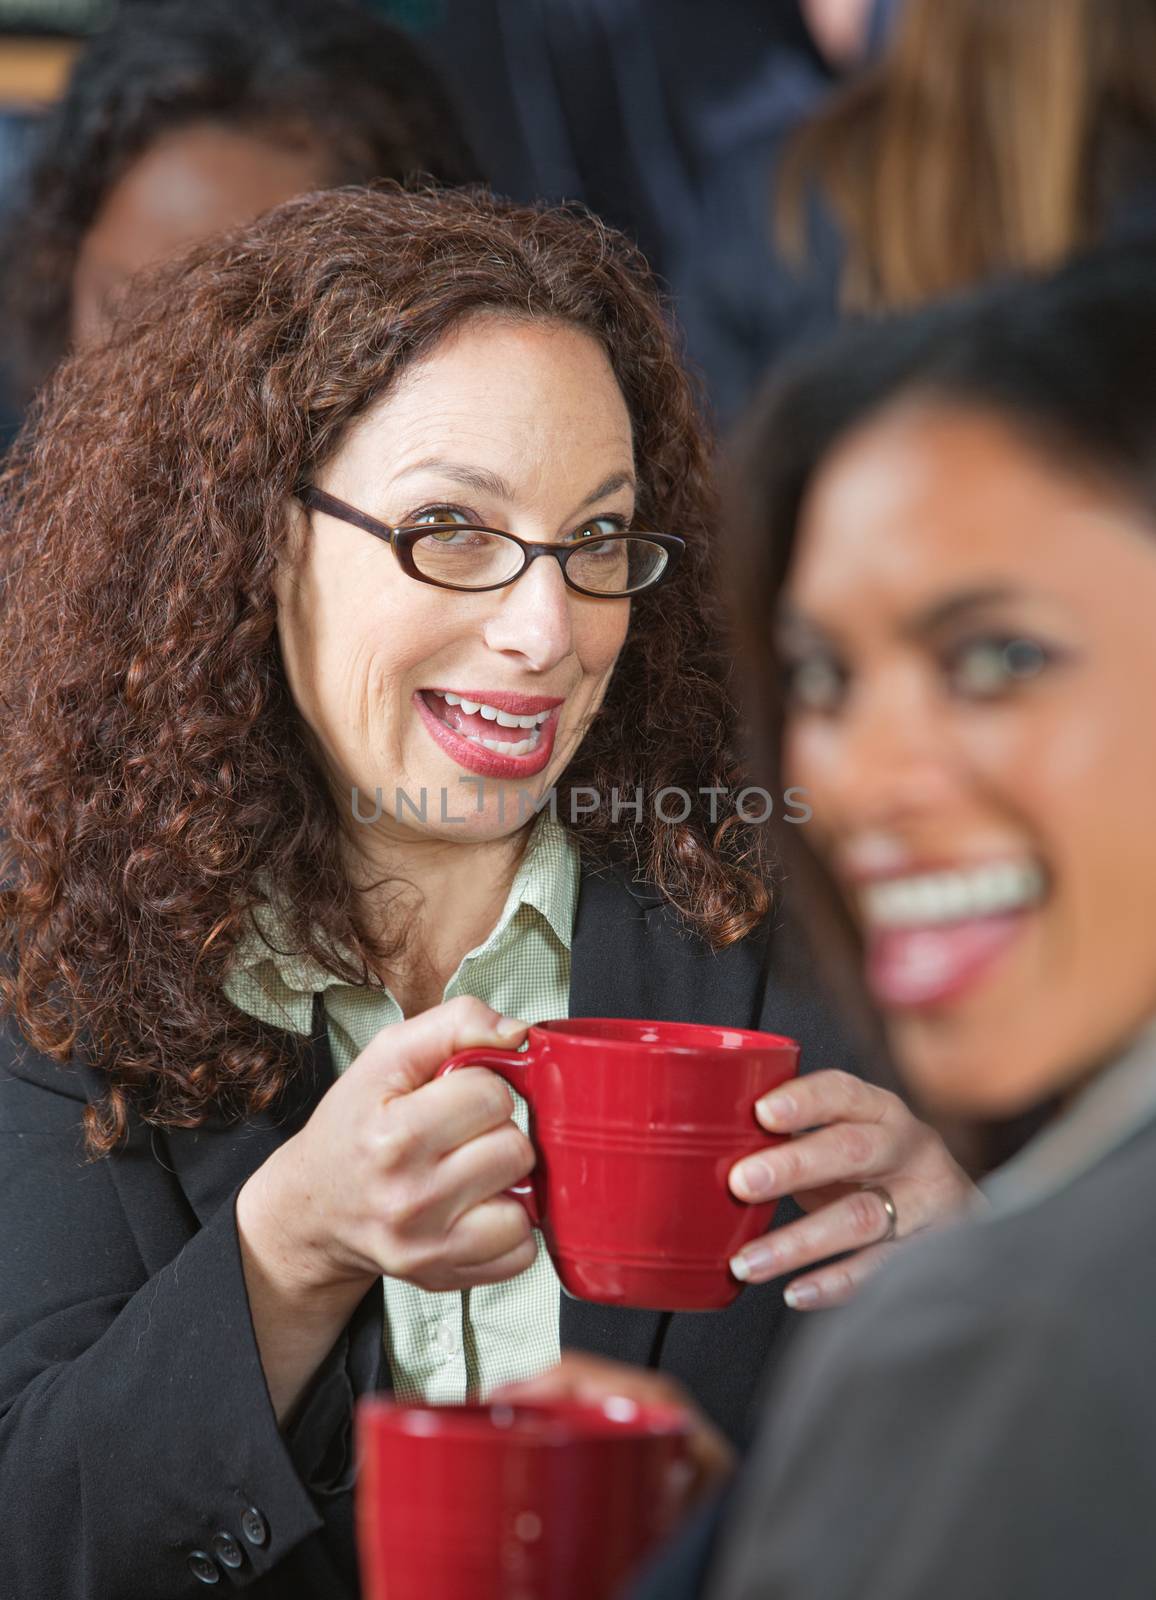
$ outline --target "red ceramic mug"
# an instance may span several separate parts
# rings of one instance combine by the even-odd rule
[[[678,1407],[612,1399],[595,1406],[566,1402],[525,1405],[414,1406],[372,1397],[358,1405],[357,1535],[365,1600],[610,1600],[654,1546],[671,1531],[684,1505],[690,1470],[688,1421]]]
[[[524,1053],[477,1048],[458,1053],[442,1067],[441,1074],[466,1066],[484,1066],[500,1074],[528,1103],[537,1163],[526,1184],[512,1191],[541,1230],[563,1287],[575,1297],[604,1303],[673,1311],[725,1308],[743,1287],[730,1271],[729,1260],[743,1245],[770,1229],[777,1202],[751,1206],[731,1196],[726,1179],[736,1160],[777,1141],[758,1126],[755,1101],[796,1073],[800,1047],[790,1038],[735,1028],[620,1019],[568,1019],[532,1025]]]

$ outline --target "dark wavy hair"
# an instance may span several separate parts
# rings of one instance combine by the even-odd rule
[[[342,817],[289,691],[278,649],[273,579],[287,536],[286,498],[325,464],[354,420],[462,319],[479,312],[560,320],[587,330],[604,345],[631,414],[640,480],[638,523],[683,533],[689,548],[669,585],[634,600],[630,628],[603,707],[558,789],[563,806],[575,785],[623,792],[735,787],[728,654],[715,610],[714,509],[709,452],[656,290],[636,249],[585,213],[513,206],[475,190],[409,192],[396,187],[325,191],[290,202],[223,240],[202,244],[141,287],[108,346],[72,356],[41,397],[0,478],[0,577],[7,591],[0,618],[0,813],[7,887],[0,899],[0,995],[36,1048],[67,1061],[77,1047],[108,1076],[107,1098],[86,1110],[89,1148],[107,1152],[125,1131],[130,1107],[154,1124],[194,1126],[213,1108],[230,1117],[266,1107],[293,1071],[295,1040],[233,1007],[220,987],[266,872],[293,909],[289,937],[346,982],[362,983],[397,944],[362,921],[338,845]],[[682,823],[601,808],[574,828],[588,863],[622,863],[653,885],[716,947],[744,937],[770,908],[759,828],[732,815],[715,824],[703,799]]]
[[[481,179],[454,110],[433,71],[406,35],[348,0],[135,0],[119,7],[111,25],[92,40],[77,61],[65,96],[48,120],[20,204],[7,221],[0,245],[0,282],[5,358],[23,403],[66,351],[73,273],[81,242],[114,185],[132,163],[162,136],[202,119],[326,153],[333,185],[423,178],[450,185]]]

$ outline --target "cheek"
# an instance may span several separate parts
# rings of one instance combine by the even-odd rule
[[[971,740],[970,760],[973,771],[993,796],[1005,795],[1046,852],[1055,853],[1055,868],[1079,879],[1102,875],[1110,862],[1112,881],[1128,876],[1131,862],[1138,873],[1153,854],[1156,833],[1151,820],[1156,811],[1156,743],[1142,734],[1125,697],[1096,695],[1083,704],[1066,701],[1032,715],[994,720],[980,738],[978,730]],[[1137,890],[1153,890],[1156,885],[1138,882]]]
[[[837,830],[840,822],[839,744],[837,731],[829,725],[814,719],[789,719],[784,727],[782,743],[782,781],[784,790],[796,787],[804,790],[813,814],[806,829],[810,843],[821,850],[827,845],[833,830]]]
[[[371,575],[312,564],[284,591],[278,614],[278,629],[291,684],[299,703],[330,721],[393,715],[399,695],[405,699],[420,682],[423,663],[433,662],[459,634],[461,618],[444,605],[436,590],[376,571]]]
[[[801,723],[796,719],[788,719],[784,725],[782,743],[782,763],[784,780],[788,783],[813,785],[826,783],[828,776],[830,739],[824,740],[818,730],[808,723]]]
[[[593,614],[580,615],[575,625],[575,645],[585,678],[601,683],[609,677],[625,643],[629,631],[630,615],[630,603],[592,602],[598,609]]]

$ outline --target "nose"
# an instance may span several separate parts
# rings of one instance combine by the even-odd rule
[[[537,672],[544,672],[569,655],[573,647],[573,603],[579,598],[567,588],[558,562],[553,559],[539,559],[531,562],[515,582],[495,593],[496,604],[485,627],[485,641],[491,649],[515,658],[522,667]]]

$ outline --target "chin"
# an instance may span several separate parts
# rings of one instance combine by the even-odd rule
[[[1041,1105],[1063,1090],[1080,1072],[1065,1055],[1052,1054],[1037,1040],[1032,1048],[1015,1039],[1011,1030],[957,1029],[941,1024],[932,1029],[909,1021],[892,1025],[888,1030],[893,1055],[907,1088],[926,1112],[978,1121],[997,1121],[1011,1118]]]

